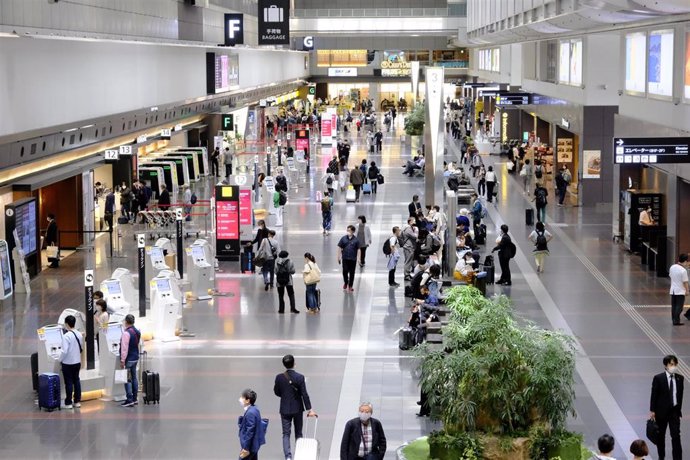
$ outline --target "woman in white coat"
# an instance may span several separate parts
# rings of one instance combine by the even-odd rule
[[[372,242],[372,239],[370,227],[367,224],[366,218],[363,214],[358,217],[358,223],[356,236],[360,244],[359,248],[360,252],[360,256],[359,260],[360,264],[360,267],[364,267],[365,263],[366,251],[368,247]]]

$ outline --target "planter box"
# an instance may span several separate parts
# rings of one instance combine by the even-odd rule
[[[571,459],[582,459],[582,454],[581,443],[576,439],[570,439],[565,442],[556,448],[549,450],[548,454],[549,458],[559,457],[564,460]]]

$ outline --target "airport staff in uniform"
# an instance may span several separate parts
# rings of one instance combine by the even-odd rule
[[[292,459],[290,440],[291,430],[291,425],[294,424],[295,434],[295,439],[302,438],[303,416],[303,411],[308,410],[307,417],[317,417],[316,412],[312,410],[310,399],[306,388],[305,377],[301,374],[294,370],[295,361],[294,356],[288,354],[281,359],[286,371],[275,376],[274,394],[280,398],[280,413],[282,422],[283,444],[283,449],[286,460]]]
[[[678,358],[673,355],[668,355],[663,358],[665,371],[654,376],[652,384],[650,403],[650,418],[657,422],[659,429],[659,436],[657,442],[658,456],[659,460],[665,460],[665,449],[666,429],[669,428],[672,442],[672,460],[682,460],[683,456],[680,435],[680,422],[682,415],[682,405],[684,385],[684,376],[677,374]]]

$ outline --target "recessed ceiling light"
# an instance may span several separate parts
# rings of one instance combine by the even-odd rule
[[[411,37],[418,37],[421,35],[417,34],[412,34]]]

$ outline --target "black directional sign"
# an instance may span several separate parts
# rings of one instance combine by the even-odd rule
[[[614,158],[615,164],[642,164],[671,163],[690,163],[690,138],[684,137],[669,137],[665,138],[613,138]]]
[[[496,104],[500,106],[519,105],[529,105],[531,102],[531,93],[504,93],[502,92],[496,96]]]

